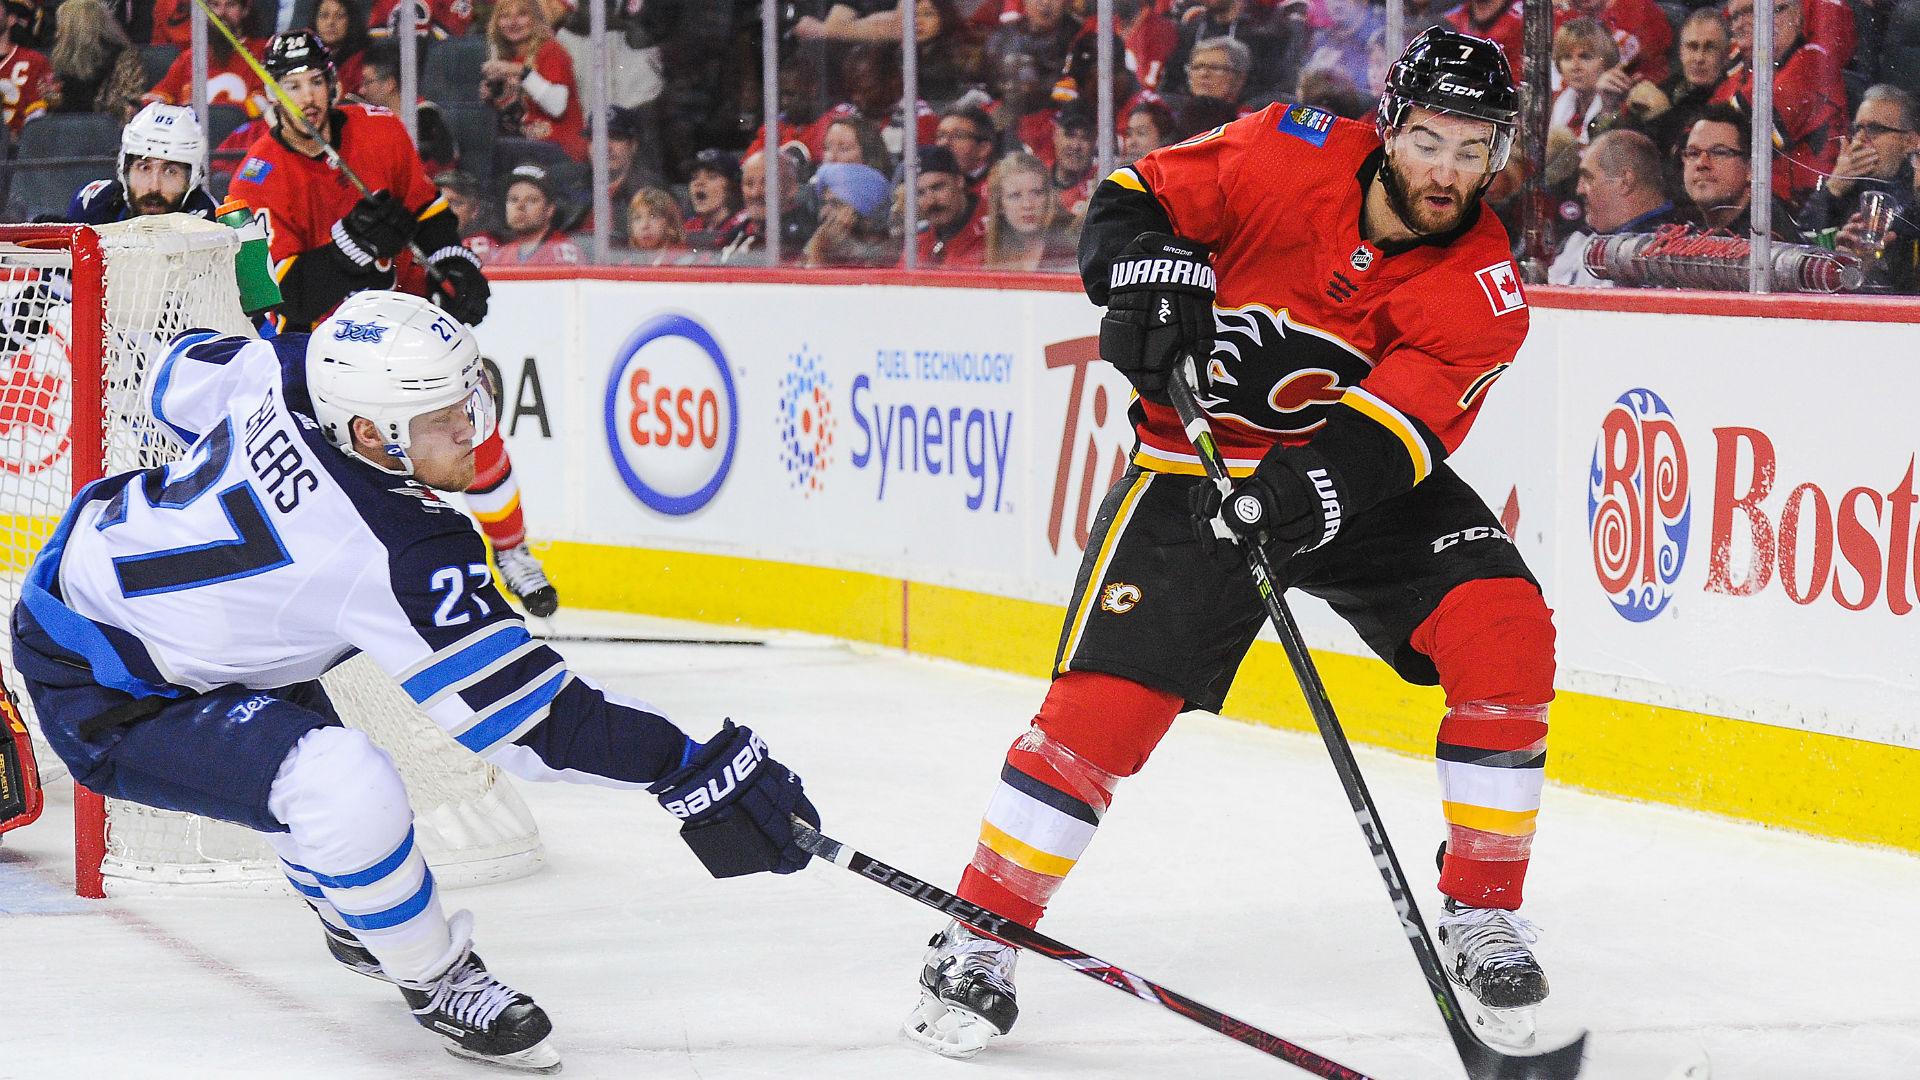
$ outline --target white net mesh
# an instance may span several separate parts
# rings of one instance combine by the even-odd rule
[[[21,246],[0,229],[0,545],[0,600],[10,612],[26,569],[71,499],[73,373],[69,361],[74,293],[73,260],[66,247]],[[101,398],[105,406],[105,475],[149,467],[178,456],[170,441],[160,436],[139,392],[151,351],[191,327],[251,334],[239,305],[232,264],[239,238],[231,228],[182,215],[140,218],[97,228],[106,267]],[[444,886],[517,878],[538,868],[543,856],[533,819],[503,773],[453,742],[372,662],[358,656],[326,675],[324,683],[344,721],[365,731],[394,758],[409,790],[420,847]],[[102,866],[110,892],[121,893],[194,883],[277,889],[285,885],[270,849],[257,834],[233,824],[109,800],[108,851]],[[10,669],[7,678],[31,724],[31,705]]]

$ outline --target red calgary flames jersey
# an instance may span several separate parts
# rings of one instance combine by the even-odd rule
[[[1416,484],[1463,441],[1489,386],[1510,365],[1528,330],[1528,312],[1503,227],[1483,206],[1469,211],[1471,223],[1443,242],[1377,247],[1359,235],[1363,196],[1383,154],[1371,127],[1304,106],[1275,105],[1192,139],[1155,151],[1110,179],[1153,195],[1179,235],[1210,245],[1217,277],[1216,340],[1210,364],[1211,386],[1202,399],[1232,473],[1245,475],[1275,442],[1304,442],[1325,423],[1331,409],[1352,408],[1387,429],[1407,451]],[[1200,466],[1172,408],[1144,401],[1137,463],[1159,471],[1199,473]]]
[[[253,142],[231,185],[228,197],[245,201],[258,213],[264,212],[276,276],[283,276],[292,259],[331,242],[331,230],[362,196],[356,187],[324,158],[310,158],[287,148],[269,133]],[[389,189],[424,221],[433,212],[448,213],[436,187],[429,181],[400,120],[385,108],[347,103],[334,109],[340,125],[336,145],[343,159],[370,191]],[[411,262],[404,251],[397,262]]]

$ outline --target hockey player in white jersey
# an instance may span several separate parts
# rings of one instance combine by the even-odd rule
[[[357,650],[369,654],[459,743],[520,777],[647,789],[683,821],[681,835],[715,876],[800,870],[809,857],[793,842],[788,814],[818,821],[797,777],[770,758],[759,736],[730,722],[708,743],[695,742],[650,706],[595,687],[529,634],[493,584],[480,536],[437,492],[464,490],[473,477],[473,448],[493,427],[493,407],[471,331],[423,298],[376,291],[352,297],[312,333],[261,340],[191,331],[174,342],[148,377],[151,411],[189,450],[171,465],[102,479],[81,492],[30,569],[13,617],[14,657],[50,743],[79,783],[108,796],[232,821],[267,834],[292,884],[320,914],[331,953],[357,971],[395,982],[420,1024],[442,1035],[453,1054],[533,1071],[559,1067],[543,1010],[490,973],[472,951],[470,915],[443,916],[433,877],[413,841],[411,809],[392,761],[360,732],[341,725],[317,678]]]

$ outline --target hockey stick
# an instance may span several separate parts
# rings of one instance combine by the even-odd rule
[[[261,61],[254,57],[230,28],[214,13],[207,0],[193,0],[206,15],[207,22],[223,36],[264,85],[278,100],[289,121],[293,123],[304,136],[317,142],[331,166],[339,171],[363,197],[370,197],[372,193],[366,185],[346,163],[338,151],[306,122],[303,112],[266,69]],[[410,240],[406,243],[416,262],[437,287],[451,290],[452,286],[445,277],[428,259],[427,253],[416,243]]]
[[[1585,1031],[1564,1047],[1532,1054],[1506,1054],[1488,1045],[1471,1029],[1423,921],[1359,767],[1293,617],[1275,581],[1270,561],[1261,543],[1242,544],[1251,573],[1376,862],[1390,898],[1469,1077],[1475,1080],[1570,1080],[1579,1073],[1584,1053]],[[1209,478],[1220,488],[1223,499],[1231,493],[1232,483],[1205,416],[1194,399],[1195,363],[1189,355],[1173,373],[1168,386],[1169,396]]]
[[[1072,969],[1188,1019],[1327,1080],[1369,1080],[1363,1074],[1132,973],[973,904],[820,833],[796,816],[791,819],[797,844],[819,858],[881,884],[1016,947],[1051,958]]]

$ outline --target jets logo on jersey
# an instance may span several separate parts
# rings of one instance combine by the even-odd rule
[[[1305,434],[1324,423],[1324,409],[1342,399],[1347,388],[1360,382],[1372,370],[1372,361],[1335,335],[1294,322],[1288,311],[1253,304],[1215,312],[1216,336],[1208,370],[1207,386],[1198,403],[1213,416],[1234,418],[1262,430],[1279,434]]]
[[[1526,306],[1514,265],[1511,261],[1504,261],[1477,271],[1476,276],[1496,316],[1504,315],[1521,309]]]
[[[1317,148],[1323,146],[1333,125],[1334,116],[1322,110],[1308,106],[1298,105],[1287,108],[1277,127],[1278,131],[1301,139]]]
[[[1116,614],[1124,614],[1133,609],[1141,598],[1141,592],[1136,586],[1124,583],[1112,583],[1105,587],[1101,595],[1100,605],[1103,609]]]
[[[393,493],[419,499],[427,510],[434,512],[447,511],[452,509],[449,505],[442,501],[430,489],[416,485],[387,489]]]
[[[362,323],[349,320],[342,320],[333,336],[337,340],[355,342],[378,343],[382,341],[385,333],[389,328],[385,325],[371,322]]]

